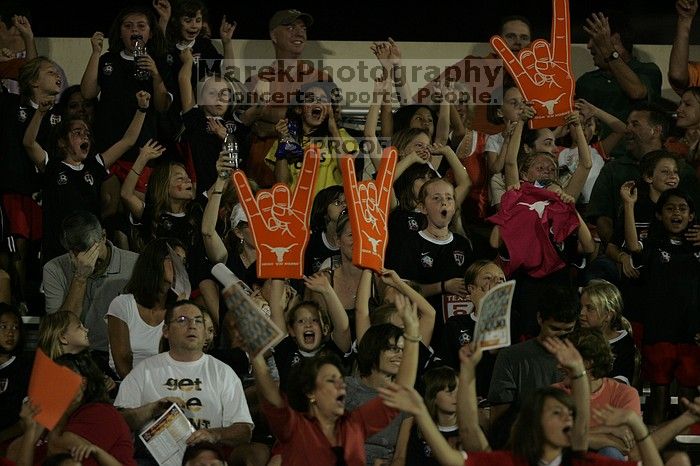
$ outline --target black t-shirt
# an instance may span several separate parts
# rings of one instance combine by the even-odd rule
[[[644,327],[643,340],[646,345],[659,342],[693,343],[695,334],[700,332],[700,257],[700,249],[684,241],[679,241],[668,238],[661,238],[651,235],[649,239],[643,243],[643,250],[633,256],[635,264],[641,265],[640,274],[644,294],[641,304],[641,314]]]
[[[476,324],[472,314],[458,314],[450,317],[445,324],[443,332],[443,337],[439,343],[441,345],[438,351],[440,357],[446,365],[452,367],[455,371],[459,372],[460,368],[460,362],[458,353],[461,347],[473,341]],[[490,383],[497,354],[490,351],[485,351],[479,364],[476,369],[477,395],[486,398],[488,395],[488,390]]]
[[[192,68],[192,72],[191,83],[196,95],[197,86],[199,81],[215,73],[220,75],[222,71],[220,60],[224,58],[209,39],[197,37],[192,47],[192,53],[196,60]],[[180,55],[181,50],[176,46],[172,46],[168,51],[166,55],[166,61],[171,71],[171,76],[177,76],[182,66]],[[174,94],[179,95],[179,86]],[[179,99],[177,103],[179,108]]]
[[[196,176],[197,190],[199,194],[207,191],[212,186],[218,175],[216,168],[216,162],[222,149],[223,142],[216,134],[209,131],[207,123],[207,117],[202,109],[195,107],[182,115],[185,131],[182,136],[182,141],[188,143]],[[226,127],[228,131],[236,137],[239,143],[239,156],[242,162],[243,154],[241,143],[247,138],[247,130],[244,125],[233,120],[227,120],[221,119],[221,123]]]
[[[92,213],[99,218],[101,209],[100,189],[103,181],[108,173],[100,154],[93,156],[88,156],[81,165],[71,165],[62,161],[49,160],[43,174],[43,212],[44,218],[43,259],[47,261],[66,252],[59,242],[59,233],[63,219],[77,210],[84,210]]]
[[[628,383],[632,384],[635,371],[635,360],[636,350],[632,336],[626,330],[618,336],[610,341],[610,345],[614,358],[613,367],[607,377],[614,378],[620,376],[625,377]]]
[[[140,133],[135,145],[120,158],[123,160],[133,162],[136,158],[141,147],[150,139],[158,140],[157,127],[157,119],[153,98],[154,90],[152,78],[141,81],[134,77],[135,65],[133,59],[126,58],[118,52],[107,52],[99,58],[98,81],[100,89],[100,98],[96,109],[93,127],[96,146],[97,151],[103,152],[121,139],[132,121],[137,109],[136,92],[143,90],[148,92],[153,96]],[[156,65],[168,91],[172,92],[173,87],[169,71],[164,60],[154,57]]]
[[[29,195],[39,192],[41,188],[41,181],[40,176],[33,162],[27,154],[22,143],[25,131],[35,112],[33,105],[20,105],[20,98],[15,94],[0,92],[0,189],[4,192]],[[45,149],[49,149],[50,137],[54,128],[61,122],[61,117],[57,114],[49,112],[42,120],[36,141]]]
[[[254,260],[247,268],[244,264],[236,250],[232,249],[229,252],[226,265],[236,276],[252,289],[254,284],[258,283],[257,270],[257,264]]]
[[[425,229],[427,226],[427,217],[423,213],[413,210],[407,210],[400,208],[396,208],[390,212],[389,217],[388,226],[387,226],[390,243],[395,238],[399,239],[408,232],[416,232]]]
[[[305,252],[304,263],[304,271],[305,275],[309,276],[319,271],[323,263],[327,258],[331,257],[331,269],[340,264],[340,253],[339,248],[333,249],[327,241],[326,236],[324,231],[312,232]]]
[[[413,425],[411,431],[407,448],[406,461],[406,466],[439,466],[441,463],[433,456],[432,449],[425,439],[419,433],[417,426]],[[443,436],[453,448],[457,448],[460,444],[459,437],[459,429],[457,425],[452,428],[448,428],[438,427],[440,432]]]
[[[27,395],[27,391],[33,363],[31,358],[22,355],[11,358],[8,362],[0,365],[0,431],[13,425],[18,421],[23,399]]]
[[[332,353],[337,355],[346,366],[349,366],[350,358],[338,348],[332,339],[328,339],[314,354],[305,354],[299,349],[295,339],[288,335],[274,347],[273,353],[280,379],[280,388],[286,392],[290,371],[301,363],[305,357],[310,357],[324,353]]]
[[[406,233],[401,240],[394,240],[391,248],[387,253],[387,267],[396,271],[401,278],[411,280],[421,284],[434,284],[454,278],[461,278],[472,261],[474,253],[470,242],[459,234],[452,234],[450,238],[443,240],[432,239],[423,232]],[[437,342],[441,336],[442,327],[446,319],[447,303],[443,306],[443,295],[439,294],[427,298],[436,311],[435,329],[432,341]]]

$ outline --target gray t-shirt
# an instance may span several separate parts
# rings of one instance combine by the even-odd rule
[[[366,466],[373,466],[376,459],[386,459],[391,460],[393,457],[396,443],[401,424],[407,416],[402,412],[399,416],[395,417],[392,421],[385,429],[366,439],[365,443],[366,461]],[[346,409],[351,412],[368,401],[378,396],[378,392],[374,389],[362,383],[361,379],[357,377],[346,377]]]
[[[122,293],[125,286],[131,276],[134,265],[138,257],[136,253],[120,249],[108,243],[112,251],[110,262],[104,274],[99,277],[90,277],[87,281],[82,314],[81,319],[89,331],[90,345],[92,349],[107,352],[109,348],[107,329],[105,317],[110,304],[115,297]],[[75,268],[68,254],[64,254],[51,260],[44,265],[43,272],[43,286],[46,304],[46,312],[50,314],[59,311],[67,295],[75,272]]]
[[[500,350],[497,356],[488,395],[489,401],[493,404],[498,404],[520,402],[527,399],[529,395],[539,388],[551,385],[563,380],[563,373],[557,369],[557,359],[543,347],[537,339],[532,339]]]

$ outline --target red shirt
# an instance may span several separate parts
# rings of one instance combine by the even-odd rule
[[[285,400],[285,406],[281,408],[274,407],[265,400],[261,401],[261,408],[277,441],[271,455],[281,454],[284,466],[330,466],[336,464],[336,457],[327,438],[322,431],[316,419],[292,409]],[[347,466],[365,466],[365,454],[364,445],[365,439],[385,428],[400,412],[384,405],[380,397],[375,397],[351,412],[347,412],[337,421],[336,434],[343,451]]]
[[[117,459],[122,465],[135,466],[133,438],[130,430],[124,419],[114,406],[106,403],[88,403],[78,408],[69,418],[64,430],[75,434],[98,446]],[[83,460],[83,465],[94,466],[98,464],[92,456]]]
[[[511,451],[494,451],[492,452],[470,452],[465,462],[465,466],[529,466],[526,460],[519,457],[515,457]],[[582,457],[572,458],[572,466],[623,466],[621,465],[636,466],[641,463],[634,461],[621,461],[588,452]]]

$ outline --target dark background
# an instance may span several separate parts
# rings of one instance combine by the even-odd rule
[[[361,41],[380,40],[390,36],[399,41],[438,42],[485,42],[497,29],[500,16],[519,14],[529,17],[533,24],[533,37],[549,37],[551,18],[551,0],[424,1],[416,0],[420,6],[410,8],[405,1],[387,3],[361,1],[281,2],[258,0],[208,0],[209,14],[215,36],[222,14],[237,20],[238,26],[233,39],[268,39],[267,22],[274,10],[293,7],[312,14],[315,20],[308,34],[309,39]],[[32,23],[36,36],[73,37],[89,37],[96,29],[107,33],[112,20],[125,4],[150,2],[86,1],[82,0],[68,1],[25,0],[19,3],[32,11]],[[644,2],[634,1],[570,0],[573,42],[587,42],[587,37],[581,27],[585,18],[593,11],[617,11],[629,19],[635,33],[637,43],[654,44],[672,44],[676,18],[674,0],[661,0]],[[700,27],[695,29],[690,43],[700,43]],[[16,2],[14,0],[0,0],[0,5]]]

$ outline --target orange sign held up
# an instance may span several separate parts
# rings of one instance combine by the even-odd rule
[[[490,43],[503,60],[505,65],[516,82],[525,100],[531,103],[536,112],[535,117],[529,121],[530,129],[559,126],[564,124],[566,115],[573,111],[574,82],[571,59],[570,18],[568,0],[552,0],[553,8],[552,20],[551,43],[541,39],[536,40],[529,46],[521,50],[516,58],[501,36],[492,36]]]
[[[262,190],[254,197],[244,171],[238,170],[233,173],[233,179],[241,204],[245,210],[257,249],[257,273],[259,278],[303,278],[303,255],[310,236],[309,228],[310,214],[317,174],[320,163],[320,157],[317,149],[313,146],[305,151],[302,169],[293,196],[288,186],[280,183],[276,184],[270,189]]]
[[[353,236],[353,264],[379,272],[383,269],[384,258],[387,244],[387,224],[389,203],[395,168],[397,161],[397,152],[395,148],[391,147],[384,150],[382,156],[382,161],[377,172],[377,180],[357,182],[354,164],[354,158],[346,155],[341,159],[341,166],[343,174],[344,189]]]
[[[82,382],[82,376],[64,366],[58,365],[41,351],[37,348],[28,390],[28,396],[32,403],[40,409],[36,417],[36,421],[49,430],[53,429],[76,397]]]

